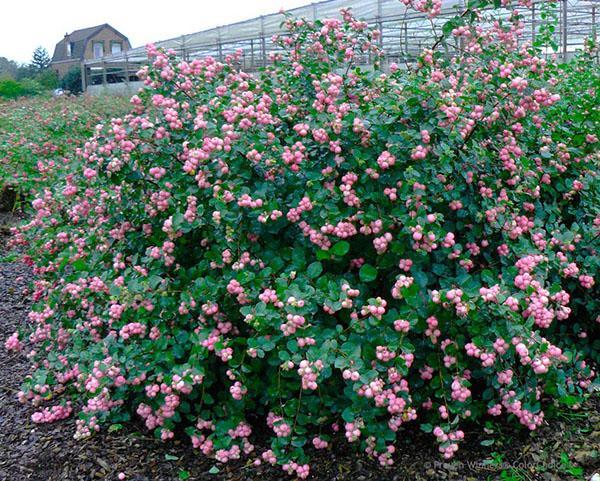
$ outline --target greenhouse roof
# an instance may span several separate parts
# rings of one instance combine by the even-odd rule
[[[432,44],[441,30],[441,26],[463,6],[463,0],[444,0],[442,14],[431,20],[424,14],[407,7],[399,0],[326,0],[289,10],[293,16],[312,19],[340,17],[340,9],[350,8],[356,17],[378,27],[382,32],[382,46],[388,56],[406,59],[416,56],[425,46]],[[267,54],[277,50],[271,39],[274,34],[281,33],[284,17],[280,12],[155,42],[156,47],[174,50],[185,59],[211,55],[222,61],[223,56],[241,49],[244,53],[243,68],[259,67],[267,62]],[[563,52],[581,47],[583,39],[597,28],[600,0],[564,0],[559,2],[561,22],[555,34]],[[126,63],[142,63],[147,61],[146,47],[142,46],[121,53],[85,61],[85,65],[91,68]],[[534,35],[536,26],[547,21],[540,18],[541,4],[549,4],[551,0],[534,0],[530,18],[525,18],[526,30],[530,35]],[[507,17],[513,7],[519,8],[516,4],[505,11]],[[568,36],[562,33],[567,30]]]

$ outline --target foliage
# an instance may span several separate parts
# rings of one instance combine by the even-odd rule
[[[56,89],[59,85],[58,74],[54,71],[47,69],[37,74],[35,78],[44,89]]]
[[[17,63],[8,59],[4,57],[0,57],[0,80],[8,79],[12,79],[14,80],[17,75],[18,69],[19,68]]]
[[[60,87],[74,94],[78,94],[82,92],[82,86],[81,71],[79,67],[75,67],[70,69],[60,81]]]
[[[21,89],[21,96],[32,96],[39,95],[43,93],[45,89],[38,80],[33,79],[29,78],[25,78],[19,82]]]
[[[0,103],[0,190],[7,184],[16,185],[21,193],[21,200],[31,200],[40,185],[52,186],[58,178],[62,178],[75,168],[70,153],[81,147],[94,132],[94,127],[104,119],[121,115],[127,111],[127,103],[123,99],[111,97],[102,98],[74,97],[65,96],[58,98],[48,98],[40,97]]]
[[[0,99],[15,99],[19,97],[26,97],[39,95],[50,89],[56,88],[58,84],[58,79],[55,72],[45,71],[34,76],[24,77],[18,81],[11,79],[6,79],[0,80]]]
[[[4,98],[13,99],[18,97],[24,95],[24,89],[22,84],[12,79],[4,79],[0,81],[0,98]]]
[[[39,46],[34,50],[32,57],[31,65],[35,70],[40,71],[47,69],[49,67],[51,60],[47,50],[43,47]]]
[[[521,24],[517,11],[494,23],[472,8],[449,23],[435,50],[425,50],[415,68],[361,69],[358,65],[367,57],[378,59],[377,33],[344,11],[342,20],[286,20],[287,35],[278,38],[282,51],[265,70],[254,76],[236,70],[236,56],[221,64],[210,58],[185,62],[149,46],[152,65],[139,72],[147,87],[132,99],[133,113],[107,122],[79,152],[79,161],[47,183],[33,203],[35,218],[18,232],[17,242],[26,246],[38,277],[29,335],[15,333],[5,344],[11,350],[32,342],[36,371],[24,383],[20,398],[39,407],[34,422],[52,422],[78,412],[76,438],[89,436],[107,422],[120,423],[137,414],[163,441],[172,438],[177,427],[184,428],[194,446],[222,463],[252,452],[252,428],[266,426],[271,434],[271,449],[256,456],[254,462],[280,463],[285,471],[306,478],[310,449],[323,449],[342,436],[386,465],[393,463],[394,439],[418,427],[433,434],[444,457],[451,458],[464,436],[463,423],[503,414],[532,430],[542,423],[544,403],[576,404],[592,384],[594,373],[584,359],[598,358],[598,290],[595,278],[599,266],[598,153],[597,66],[587,54],[564,66],[542,57],[540,47],[519,43]],[[436,15],[436,1],[415,5]]]
[[[56,88],[58,85],[58,76],[55,72],[48,69],[50,58],[46,50],[42,47],[38,47],[34,52],[32,62],[29,64],[20,65],[12,61],[0,56],[0,98],[8,98],[12,99],[22,96],[38,95],[44,91]]]

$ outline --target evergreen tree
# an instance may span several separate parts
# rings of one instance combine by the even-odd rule
[[[46,49],[40,46],[34,50],[31,64],[35,69],[40,70],[45,70],[50,65],[51,59]]]

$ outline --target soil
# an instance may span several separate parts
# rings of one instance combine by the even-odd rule
[[[14,186],[8,185],[0,186],[0,212],[8,212],[12,211],[15,205],[17,198],[17,191]]]
[[[511,424],[473,425],[466,432],[467,439],[452,462],[441,461],[430,436],[415,428],[399,439],[394,467],[381,468],[376,461],[352,451],[345,442],[336,443],[337,449],[314,452],[310,480],[393,481],[455,480],[460,481],[497,480],[514,481],[550,481],[589,480],[594,473],[600,471],[600,396],[595,395],[575,412],[559,411],[540,429],[532,434]],[[21,380],[29,371],[28,362],[23,354],[8,354],[0,345],[0,480],[15,481],[116,480],[119,473],[124,473],[129,481],[166,481],[183,479],[196,480],[234,481],[291,479],[276,467],[253,467],[241,461],[236,464],[221,465],[196,453],[185,439],[165,444],[155,440],[139,425],[133,423],[111,433],[106,430],[86,441],[73,440],[74,421],[68,420],[48,425],[36,425],[30,419],[33,409],[17,402],[16,395]],[[7,250],[8,226],[17,219],[9,214],[0,214],[0,340],[3,345],[5,339],[20,326],[24,325],[31,302],[28,287],[32,279],[31,270]]]

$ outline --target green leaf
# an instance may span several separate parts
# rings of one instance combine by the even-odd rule
[[[343,256],[347,253],[349,252],[350,246],[348,242],[344,241],[340,241],[333,245],[330,250],[331,253],[337,256]]]
[[[212,466],[208,472],[211,474],[217,474],[221,471],[220,470],[217,466]]]
[[[562,396],[559,400],[561,403],[571,407],[578,403],[580,400],[575,396],[571,395]]]
[[[425,288],[427,286],[428,280],[427,274],[421,271],[414,271],[413,276],[418,285]]]
[[[420,427],[423,432],[428,433],[432,432],[433,430],[433,425],[429,423],[422,423]]]
[[[76,271],[81,271],[85,270],[86,266],[86,263],[84,259],[78,259],[71,264],[73,269]]]
[[[344,421],[349,422],[353,422],[355,418],[355,417],[354,413],[350,407],[346,407],[342,413],[342,417]]]
[[[481,278],[486,284],[490,285],[490,286],[495,284],[496,281],[497,283],[497,276],[495,277],[492,271],[488,269],[484,269],[481,273]]]
[[[166,455],[165,453],[165,460],[170,461],[175,461],[179,459],[178,457],[167,453]]]
[[[118,431],[122,429],[123,427],[123,425],[119,424],[113,424],[109,426],[108,431],[109,433]]]
[[[323,272],[323,268],[321,263],[319,262],[314,262],[308,266],[307,271],[307,276],[312,279],[316,278]]]
[[[189,472],[184,470],[180,470],[178,476],[180,480],[184,480],[184,481],[190,478],[190,474]]]
[[[360,268],[359,275],[360,279],[364,282],[370,282],[374,281],[377,277],[378,272],[376,268],[369,264],[365,264]]]

